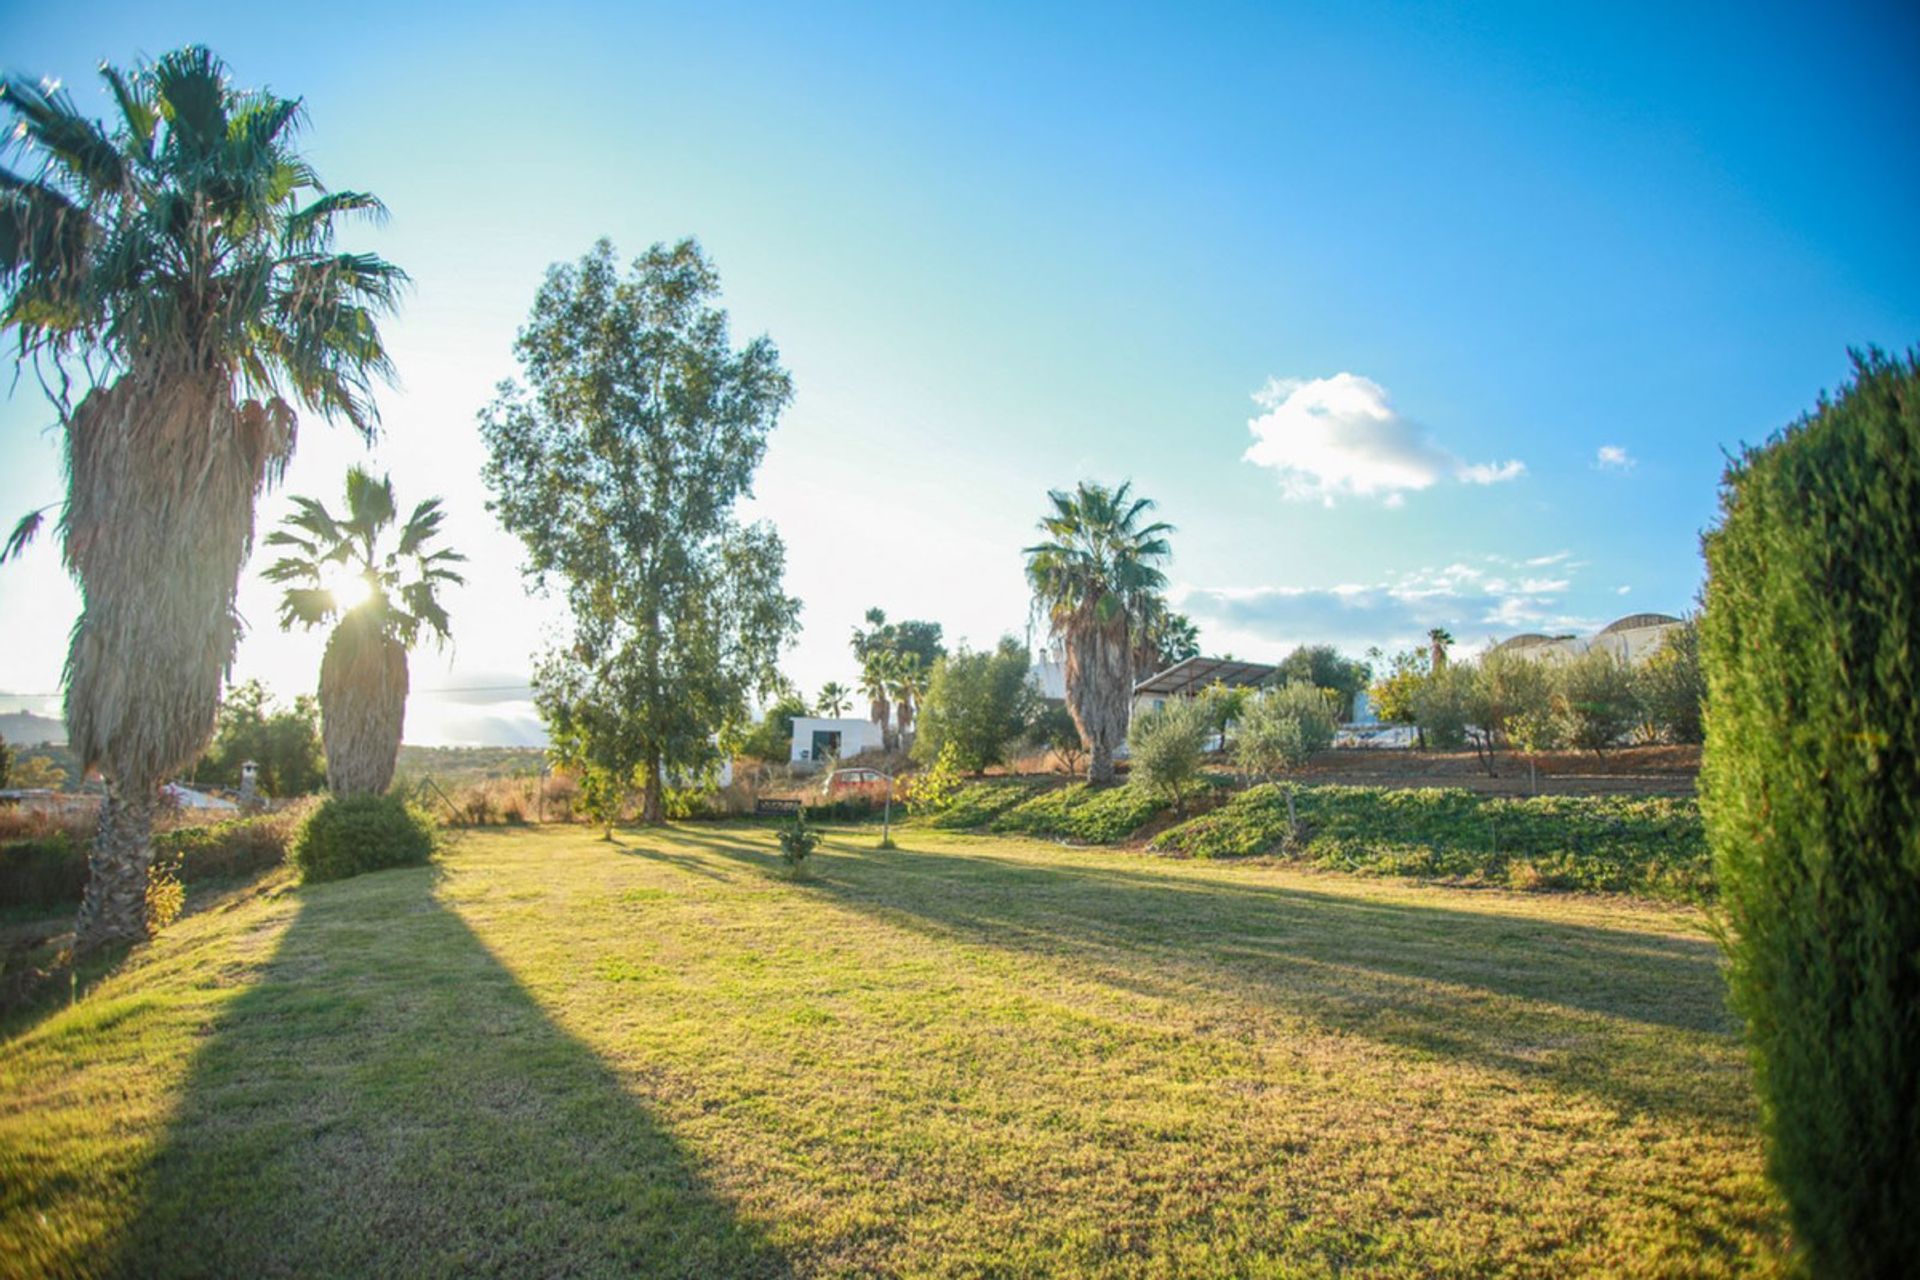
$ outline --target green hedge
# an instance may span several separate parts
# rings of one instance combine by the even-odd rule
[[[156,865],[172,865],[177,876],[186,883],[249,875],[279,864],[286,858],[291,821],[283,815],[263,815],[196,826],[180,827],[158,833],[153,842]],[[79,903],[87,878],[88,842],[61,833],[43,838],[12,842],[0,847],[0,907],[54,907]]]
[[[1531,889],[1572,889],[1698,900],[1712,895],[1711,867],[1697,803],[1685,797],[1497,797],[1459,789],[1400,789],[1327,786],[1298,788],[1295,806],[1304,837],[1296,847],[1286,848],[1288,818],[1284,787],[1269,784],[1243,792],[1223,807],[1162,832],[1151,847],[1198,857],[1285,855],[1317,866],[1373,874],[1434,877]]]
[[[1724,906],[1732,1003],[1748,1025],[1773,1177],[1787,1202],[1807,1273],[1824,1276],[1910,1275],[1920,1254],[1920,549],[1920,360],[1857,356],[1853,385],[1762,448],[1747,450],[1726,472],[1719,525],[1704,538],[1709,577],[1700,641],[1709,690],[1702,791]]]
[[[305,882],[331,881],[394,867],[425,864],[437,845],[437,831],[429,814],[395,795],[379,796],[331,797],[320,804],[302,827],[291,852]]]
[[[1040,793],[1002,812],[988,823],[990,831],[1015,833],[1100,844],[1120,842],[1168,807],[1166,800],[1143,789],[1126,785],[1095,789],[1082,782]]]

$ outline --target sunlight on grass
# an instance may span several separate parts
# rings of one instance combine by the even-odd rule
[[[440,872],[393,871],[192,917],[94,995],[0,1048],[1,1253],[72,1266],[104,1246],[127,1272],[305,1269],[711,1273],[1323,1274],[1772,1272],[1781,1227],[1764,1182],[1742,1051],[1721,1008],[1717,961],[1693,914],[1618,900],[1477,893],[1263,867],[1187,863],[911,830],[899,851],[874,851],[869,833],[828,837],[807,883],[783,880],[770,833],[746,827],[685,827],[605,845],[578,828],[467,837]],[[222,1252],[193,1251],[209,1202],[225,1205]]]

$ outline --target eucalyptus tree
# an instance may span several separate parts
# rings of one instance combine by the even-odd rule
[[[116,114],[110,125],[82,115],[64,91],[12,77],[0,84],[0,103],[13,116],[11,164],[0,165],[0,322],[17,337],[16,361],[33,368],[56,410],[65,441],[68,490],[59,519],[65,562],[83,594],[67,662],[66,715],[72,748],[84,767],[99,769],[107,787],[75,935],[80,950],[144,936],[152,821],[161,782],[192,764],[212,734],[220,689],[236,645],[235,584],[252,545],[257,497],[281,476],[294,448],[297,410],[345,421],[370,438],[377,424],[371,385],[391,372],[376,320],[393,309],[405,275],[378,256],[335,251],[335,224],[345,216],[383,212],[373,195],[325,189],[296,145],[304,114],[300,101],[233,86],[219,58],[192,46],[128,69],[100,68]],[[41,523],[37,512],[8,541],[15,551]]]
[[[425,636],[444,644],[450,639],[449,618],[437,595],[441,587],[465,581],[451,566],[467,558],[454,550],[433,547],[444,517],[438,497],[420,502],[402,525],[391,480],[354,465],[346,474],[344,515],[336,517],[318,499],[295,497],[295,511],[265,541],[288,552],[265,571],[269,581],[285,584],[280,613],[282,628],[332,626],[320,669],[319,694],[328,787],[336,796],[383,795],[391,782],[402,736],[409,685],[408,652]]]
[[[590,771],[640,780],[643,821],[662,822],[666,779],[702,777],[718,760],[716,737],[746,724],[749,696],[769,696],[780,683],[776,659],[795,633],[800,604],[781,589],[785,548],[771,525],[741,525],[733,508],[746,495],[779,415],[791,399],[791,383],[769,338],[733,347],[715,269],[693,240],[653,246],[622,274],[611,243],[603,239],[580,261],[550,268],[515,346],[527,385],[505,382],[479,421],[490,455],[483,474],[495,494],[488,506],[528,548],[526,571],[540,590],[560,589],[572,613],[572,641],[553,650],[535,673],[536,699],[550,723],[566,725],[570,752]]]
[[[1052,632],[1064,642],[1066,702],[1088,748],[1088,780],[1099,785],[1114,779],[1114,751],[1125,740],[1132,684],[1131,621],[1147,598],[1164,590],[1166,579],[1160,567],[1171,555],[1166,536],[1173,528],[1165,522],[1142,523],[1155,504],[1150,499],[1134,496],[1129,481],[1113,489],[1083,480],[1073,492],[1051,491],[1052,511],[1038,523],[1048,540],[1025,549],[1027,577],[1037,606],[1046,613]]]

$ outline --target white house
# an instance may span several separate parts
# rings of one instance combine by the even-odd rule
[[[829,760],[850,758],[868,750],[882,750],[884,745],[881,728],[871,720],[862,718],[797,717],[793,719],[790,764],[802,767],[816,767]]]

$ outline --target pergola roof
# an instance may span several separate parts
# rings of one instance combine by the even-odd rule
[[[1217,682],[1230,687],[1246,687],[1260,685],[1271,678],[1277,669],[1272,665],[1213,658],[1195,657],[1186,659],[1137,683],[1134,687],[1135,695],[1189,696]]]

